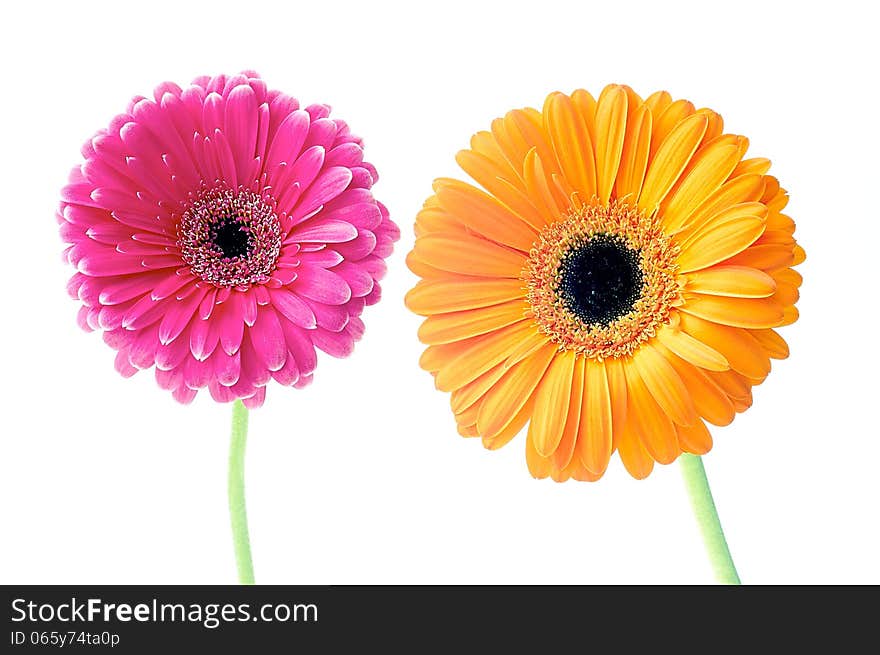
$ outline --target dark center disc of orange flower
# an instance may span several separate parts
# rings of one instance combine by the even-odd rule
[[[591,237],[584,243],[574,247],[561,259],[559,271],[560,279],[558,289],[559,296],[568,309],[585,323],[607,326],[615,320],[631,312],[642,291],[643,281],[639,252],[627,246],[622,239],[607,234],[599,234]]]
[[[223,256],[227,258],[246,257],[249,253],[251,249],[251,235],[244,224],[233,219],[222,222],[214,227],[212,231],[212,241],[222,252]]]

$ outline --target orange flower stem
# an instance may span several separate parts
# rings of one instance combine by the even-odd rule
[[[235,400],[233,404],[231,437],[229,457],[228,482],[228,498],[234,549],[240,584],[254,585],[254,575],[248,528],[245,497],[245,452],[248,424],[248,410],[240,400]]]
[[[693,509],[702,534],[707,551],[717,579],[722,584],[740,585],[741,582],[728,547],[712,495],[701,457],[684,453],[680,458],[682,471],[687,490],[691,500]]]

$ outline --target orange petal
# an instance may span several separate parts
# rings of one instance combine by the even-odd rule
[[[525,143],[536,150],[548,175],[561,172],[556,165],[556,157],[548,136],[543,127],[543,118],[540,112],[531,109],[513,110],[505,117],[505,121],[510,121],[509,130],[518,129]]]
[[[688,391],[673,367],[663,354],[649,342],[642,345],[632,356],[632,368],[627,371],[630,390],[634,387],[629,375],[629,370],[635,370],[643,383],[665,414],[679,425],[688,425],[696,421],[696,414]]]
[[[702,421],[699,421],[691,426],[676,426],[677,438],[682,451],[696,455],[703,455],[711,450],[713,442],[710,432]]]
[[[577,113],[572,100],[561,92],[549,95],[545,105],[545,119],[559,165],[569,184],[587,201],[596,193],[596,168],[594,151],[586,124]]]
[[[450,277],[448,272],[431,266],[423,261],[414,251],[410,251],[407,255],[405,261],[408,268],[414,273],[420,277],[428,279],[437,279]]]
[[[769,170],[771,163],[769,159],[763,158],[752,158],[741,161],[736,167],[730,177],[736,177],[741,175],[756,174],[763,175]]]
[[[596,124],[597,102],[590,93],[583,89],[579,89],[572,92],[571,99],[576,111],[587,128],[591,143],[595,149],[597,141],[596,137],[597,133]]]
[[[620,433],[618,450],[622,463],[631,476],[637,479],[644,479],[653,471],[654,462],[637,434],[634,422],[630,415]]]
[[[776,290],[776,284],[773,278],[765,272],[754,268],[737,266],[715,266],[684,275],[687,291],[696,292],[708,295],[748,298],[762,298],[772,296]]]
[[[560,219],[567,206],[560,206],[557,202],[549,183],[541,160],[535,147],[526,154],[523,166],[524,178],[529,198],[542,216],[547,224],[553,223]]]
[[[785,340],[773,329],[760,329],[751,331],[751,335],[761,345],[771,358],[776,359],[786,359],[789,355],[789,347]]]
[[[547,478],[551,475],[552,463],[550,458],[541,456],[537,451],[534,441],[534,437],[532,431],[530,422],[529,430],[526,440],[526,460],[529,472],[534,478],[541,479]]]
[[[752,209],[739,210],[735,207],[723,212],[724,217],[731,216],[722,221],[713,221],[692,237],[686,245],[682,245],[682,250],[678,260],[681,272],[686,273],[711,266],[727,259],[746,249],[759,238],[764,229],[764,218],[752,215],[745,215],[741,213]]]
[[[564,351],[556,355],[537,392],[534,414],[529,426],[529,434],[538,453],[544,457],[549,457],[556,449],[563,435],[564,425],[568,412],[576,354],[572,351]]]
[[[554,469],[561,470],[569,466],[572,462],[576,447],[580,439],[579,434],[582,421],[581,414],[584,403],[586,358],[578,356],[575,361],[570,394],[570,398],[563,436],[557,448],[551,457]]]
[[[487,333],[523,320],[528,306],[524,300],[517,299],[500,304],[474,309],[434,315],[424,320],[418,331],[418,337],[424,344],[433,345],[459,341]]]
[[[745,330],[721,325],[698,318],[697,316],[680,313],[680,325],[682,330],[725,356],[731,367],[736,371],[751,378],[760,379],[766,377],[770,370],[770,361],[763,349]]]
[[[674,368],[687,389],[696,410],[699,415],[713,424],[722,426],[728,424],[733,420],[735,413],[732,403],[725,392],[701,370],[671,353],[666,353],[667,358]]]
[[[405,304],[412,312],[422,315],[432,315],[485,307],[524,297],[523,283],[519,279],[503,278],[480,278],[451,275],[443,279],[428,279],[419,281],[415,287],[408,292],[405,298]]]
[[[751,382],[744,376],[732,370],[724,372],[707,372],[706,375],[722,389],[735,405],[737,401],[741,401],[749,397],[751,388]]]
[[[619,169],[615,184],[615,195],[619,200],[628,197],[635,199],[639,197],[647,167],[651,136],[652,118],[650,111],[646,106],[642,105],[636,109],[628,123]]]
[[[649,214],[655,211],[682,173],[699,145],[706,131],[708,120],[704,115],[692,115],[680,122],[664,140],[649,164],[639,201],[638,207]]]
[[[628,401],[627,386],[622,360],[618,359],[609,359],[604,361],[607,377],[612,410],[612,451],[616,449],[620,435],[626,426],[627,405]]]
[[[695,108],[693,104],[686,100],[677,100],[666,105],[660,112],[652,111],[654,117],[651,142],[650,160],[654,158],[663,142],[672,131],[681,121],[695,113]]]
[[[616,177],[623,148],[626,130],[627,94],[621,86],[611,85],[604,89],[599,98],[596,110],[596,130],[597,134],[596,145],[597,178],[598,196],[602,203],[607,203],[610,197]]]
[[[536,231],[489,195],[465,183],[454,180],[442,178],[434,181],[434,189],[441,206],[463,224],[492,240],[528,253],[537,237]]]
[[[507,369],[502,364],[498,364],[467,384],[453,391],[450,397],[450,404],[452,409],[455,414],[459,414],[469,408],[482,399],[486,392],[503,376]]]
[[[591,359],[586,361],[585,376],[584,400],[581,410],[577,449],[580,462],[591,472],[598,475],[606,470],[612,451],[612,408],[611,395],[604,363]]]
[[[726,265],[744,266],[767,270],[772,270],[794,265],[796,257],[794,250],[790,246],[778,244],[771,244],[767,245],[754,245],[725,261]]]
[[[482,441],[485,448],[489,450],[496,450],[504,446],[520,433],[523,428],[532,415],[534,404],[534,393],[515,417],[505,428],[493,436],[483,435]]]
[[[700,229],[708,222],[721,212],[735,205],[750,202],[757,202],[760,198],[763,187],[763,178],[758,175],[749,175],[728,180],[716,190],[698,206],[684,222],[685,226],[680,233],[680,238],[683,240]]]
[[[665,325],[658,329],[656,333],[657,340],[672,352],[683,359],[695,365],[709,370],[722,371],[730,368],[728,361],[722,354],[708,345],[683,331],[669,325]]]
[[[658,91],[653,93],[645,99],[644,103],[652,113],[654,117],[659,117],[663,112],[672,102],[671,95],[666,91]]]
[[[413,252],[416,257],[432,267],[454,273],[485,277],[518,278],[525,263],[524,254],[506,248],[492,242],[474,237],[457,239],[445,236],[427,235],[416,240]]]
[[[443,362],[435,377],[435,385],[442,391],[451,391],[466,384],[504,360],[515,345],[529,334],[535,331],[534,323],[528,320],[519,322],[491,333],[453,344],[442,346],[433,346],[427,349],[423,359],[427,356],[427,350],[449,346],[454,347],[440,353],[449,355]]]
[[[536,230],[541,230],[546,223],[535,208],[523,194],[524,186],[520,190],[517,185],[506,177],[503,170],[485,156],[468,150],[462,150],[456,156],[456,160],[459,165],[490,194],[516,215]],[[518,165],[521,169],[521,161]]]
[[[628,367],[627,372],[627,383],[631,400],[628,418],[645,448],[653,459],[664,464],[671,463],[680,453],[677,442],[674,424],[665,411],[657,404],[645,385],[639,373],[635,371],[633,367]]]
[[[506,428],[534,393],[547,372],[556,354],[555,347],[547,345],[535,354],[509,369],[484,397],[477,420],[478,431],[487,438],[491,438]]]
[[[768,328],[780,326],[784,316],[783,306],[772,298],[740,298],[724,297],[694,294],[678,310],[723,325],[746,328]]]
[[[661,211],[662,221],[669,231],[673,231],[684,225],[691,213],[714,192],[718,189],[727,178],[741,157],[741,148],[736,145],[715,144],[709,146],[702,152],[698,154],[699,160],[677,188],[667,198]]]

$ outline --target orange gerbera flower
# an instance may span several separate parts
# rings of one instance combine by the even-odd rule
[[[788,200],[764,158],[745,158],[747,138],[724,133],[721,115],[660,91],[643,100],[627,86],[609,85],[596,100],[585,90],[549,94],[542,109],[513,110],[474,137],[456,161],[483,189],[452,179],[438,179],[416,222],[416,243],[407,260],[411,270],[423,279],[406,296],[407,307],[426,318],[418,335],[427,346],[420,364],[434,375],[437,388],[449,392],[459,431],[494,450],[508,443],[528,423],[525,456],[535,478],[598,480],[615,450],[632,476],[644,479],[656,463],[669,464],[682,453],[705,454],[713,443],[705,422],[724,426],[752,404],[752,389],[770,373],[770,358],[787,358],[788,346],[774,329],[794,322],[801,276],[791,268],[805,259],[793,236],[795,222],[782,212]]]

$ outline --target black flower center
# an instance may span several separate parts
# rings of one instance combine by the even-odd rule
[[[582,245],[573,248],[562,258],[559,269],[560,279],[558,290],[560,297],[570,311],[587,324],[600,324],[607,327],[611,322],[631,312],[642,291],[643,278],[638,251],[629,248],[622,239],[598,233]]]
[[[244,257],[248,255],[251,247],[251,237],[243,223],[233,219],[224,222],[216,226],[212,232],[212,242],[222,251],[223,257],[228,258]]]

